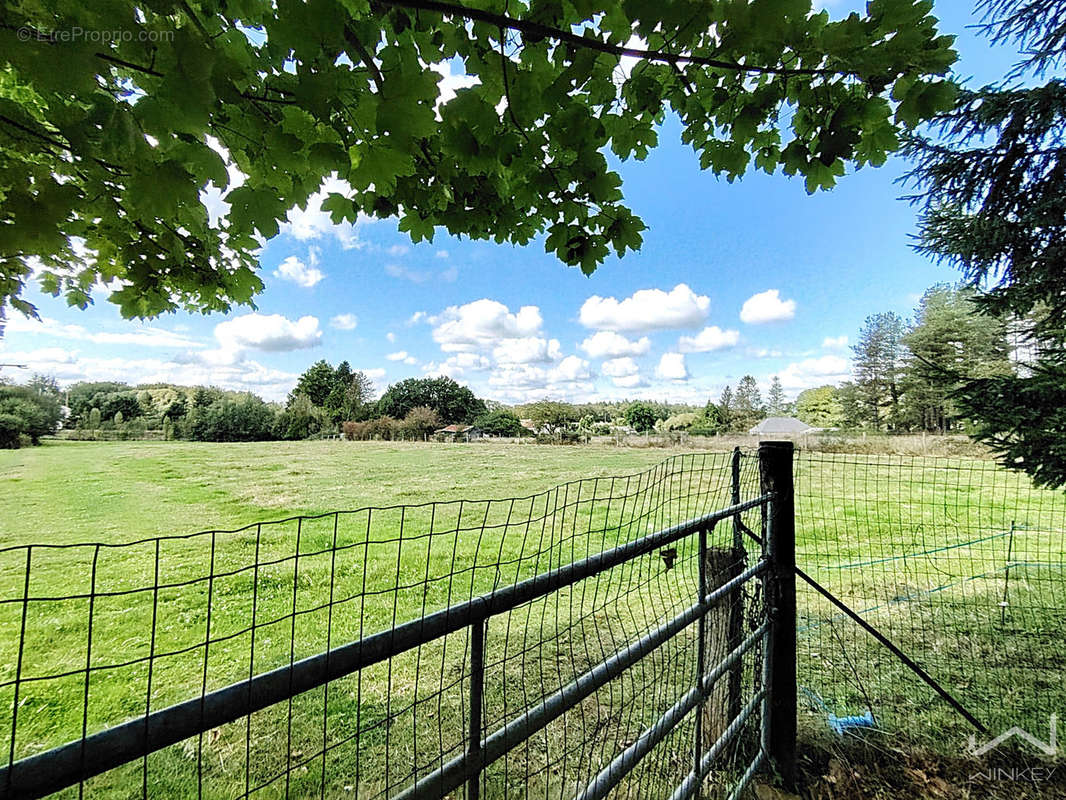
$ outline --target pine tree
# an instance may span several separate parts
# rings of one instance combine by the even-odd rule
[[[1062,79],[1066,55],[1066,0],[984,0],[984,32],[994,43],[1015,45],[1025,58],[998,85],[960,92],[954,109],[940,116],[934,138],[913,137],[906,150],[917,163],[909,178],[919,191],[912,199],[921,204],[920,250],[958,269],[979,293],[976,300],[980,312],[1009,320],[1030,319],[1037,351],[1035,362],[1016,374],[976,378],[964,382],[953,394],[961,412],[977,421],[973,436],[995,447],[1008,467],[1024,469],[1043,485],[1066,486],[1066,298],[1066,151],[1061,144],[1066,117],[1066,82]]]
[[[859,335],[859,341],[853,348],[856,385],[864,423],[878,430],[883,428],[896,429],[902,425],[901,405],[901,381],[903,373],[905,349],[903,339],[906,330],[903,320],[893,312],[885,312],[868,316]]]
[[[779,377],[775,375],[772,377],[767,399],[767,409],[770,414],[777,415],[782,415],[787,414],[790,410],[786,401],[782,385]]]

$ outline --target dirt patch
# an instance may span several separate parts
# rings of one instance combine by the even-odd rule
[[[766,783],[755,785],[754,796],[761,800],[849,800],[860,798],[866,800],[1003,800],[1066,800],[1066,765],[1018,750],[1003,752],[980,759],[946,757],[860,742],[801,744],[799,794],[790,794]]]

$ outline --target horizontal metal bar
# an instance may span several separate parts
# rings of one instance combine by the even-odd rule
[[[716,759],[737,734],[754,711],[767,695],[767,690],[763,688],[753,696],[743,708],[738,716],[732,720],[723,733],[701,758],[699,774],[690,772],[671,796],[670,800],[681,800],[692,797],[710,772]]]
[[[709,673],[703,679],[699,687],[694,687],[687,692],[632,744],[616,757],[576,796],[574,800],[603,800],[637,764],[679,724],[681,720],[704,700],[712,687],[764,634],[768,624],[764,622],[762,626],[731,652]],[[732,722],[715,746],[731,734]],[[747,717],[742,710],[743,719],[738,715],[741,725]]]
[[[395,796],[394,800],[439,800],[457,788],[475,772],[488,766],[580,702],[706,613],[712,604],[766,569],[766,562],[761,561],[707,595],[703,602],[697,602],[671,620],[637,641],[627,646],[545,699],[541,704],[508,722],[483,740],[477,760],[466,754],[460,755]]]
[[[739,800],[741,794],[747,787],[756,773],[760,770],[766,759],[766,751],[760,750],[747,769],[728,796],[726,800]]]
[[[503,613],[681,539],[705,526],[768,502],[768,494],[702,516],[526,580],[325,652],[132,720],[0,768],[0,798],[39,798],[211,729],[233,721],[457,631],[496,614]]]

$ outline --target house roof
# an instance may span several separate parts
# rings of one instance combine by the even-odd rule
[[[435,431],[439,434],[444,433],[451,433],[455,434],[460,433],[464,433],[472,429],[474,426],[458,424],[452,424]]]
[[[802,433],[814,430],[814,428],[798,419],[793,417],[769,417],[750,429],[749,433],[754,434],[787,434]]]

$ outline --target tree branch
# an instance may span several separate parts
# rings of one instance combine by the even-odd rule
[[[425,10],[482,22],[541,38],[548,38],[577,47],[589,49],[617,56],[627,56],[645,60],[676,64],[687,63],[744,73],[784,75],[821,75],[825,76],[854,75],[855,73],[842,70],[753,66],[703,56],[685,55],[613,45],[600,39],[582,36],[528,20],[524,20],[439,0],[373,0],[376,5],[414,10]]]

